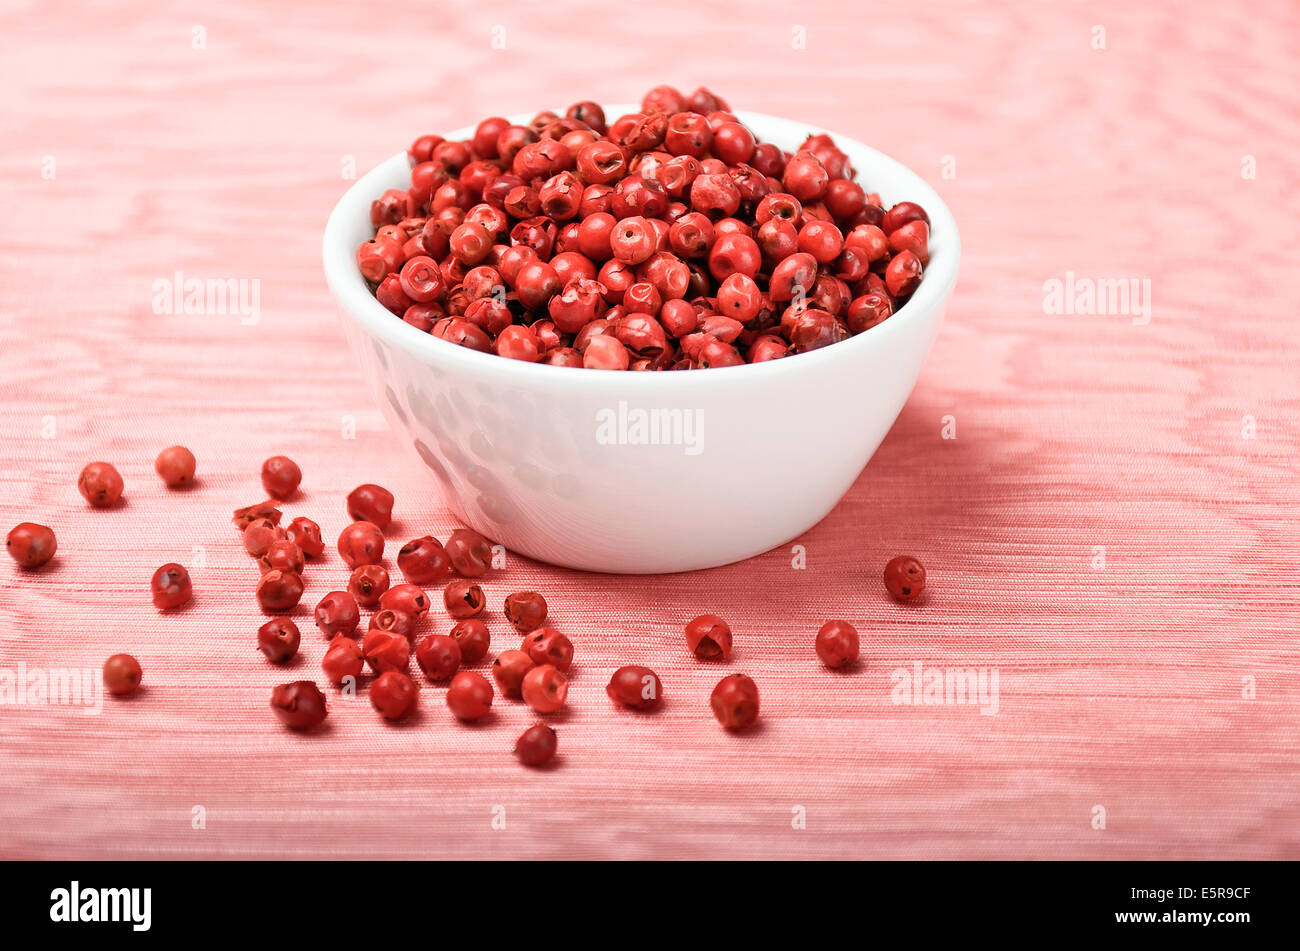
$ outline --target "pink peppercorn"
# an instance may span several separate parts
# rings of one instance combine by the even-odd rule
[[[41,567],[50,561],[57,549],[56,539],[53,531],[48,527],[34,523],[24,522],[11,529],[7,536],[6,549],[13,558],[22,568],[31,569]]]
[[[350,593],[343,591],[334,591],[326,594],[315,607],[314,616],[317,625],[327,638],[332,638],[338,635],[349,635],[355,631],[360,619],[360,612],[356,600]]]
[[[123,653],[110,656],[103,666],[103,682],[111,694],[118,696],[127,695],[134,692],[140,685],[142,678],[142,672],[139,662],[131,655]]]
[[[294,461],[284,456],[273,456],[264,461],[261,472],[262,485],[269,496],[281,500],[290,498],[298,489],[302,476],[301,470]]]
[[[616,702],[633,709],[647,710],[658,706],[662,699],[662,684],[657,674],[652,670],[643,666],[628,665],[615,670],[606,689],[607,695]]]
[[[371,685],[370,690],[372,705],[385,719],[393,721],[400,720],[409,715],[418,705],[418,689],[408,675],[398,670],[387,670],[379,675]]]
[[[447,705],[454,715],[465,721],[474,721],[486,716],[492,704],[493,692],[491,685],[482,675],[471,671],[460,671],[452,680],[447,690],[446,699]]]
[[[732,633],[725,621],[715,615],[707,614],[697,617],[689,622],[685,630],[688,647],[697,658],[709,660],[717,659],[726,660],[730,655],[732,647]]]
[[[123,494],[124,484],[121,476],[111,464],[103,462],[92,462],[83,468],[78,479],[78,489],[82,496],[93,506],[99,508],[107,508],[116,504]]]
[[[311,519],[299,516],[293,519],[285,531],[286,537],[297,545],[305,556],[314,558],[322,556],[324,550],[324,544],[319,525]]]
[[[547,616],[547,604],[543,596],[533,591],[511,593],[505,598],[504,612],[508,621],[521,633],[528,633],[541,625]]]
[[[398,566],[407,581],[419,585],[433,584],[443,579],[451,571],[451,561],[441,543],[432,537],[427,535],[409,542],[400,549],[397,559]]]
[[[490,645],[490,633],[486,625],[478,618],[469,618],[457,622],[450,631],[450,635],[458,644],[461,654],[461,662],[466,665],[476,664],[486,655]]]
[[[531,658],[523,651],[507,650],[499,653],[492,665],[492,674],[503,694],[509,697],[519,698],[523,678],[535,665]]]
[[[826,622],[820,629],[815,640],[815,650],[820,660],[829,668],[841,668],[851,664],[859,657],[860,643],[858,632],[854,626],[843,620],[832,620]]]
[[[537,724],[524,732],[517,741],[514,750],[515,754],[524,765],[535,767],[543,765],[554,758],[557,748],[557,736],[555,730],[544,724]]]
[[[310,729],[318,726],[326,719],[328,712],[326,699],[317,686],[312,681],[299,681],[280,685],[274,688],[271,696],[270,705],[279,719],[287,726],[294,729]]]
[[[924,591],[926,582],[926,571],[918,560],[910,556],[897,556],[889,561],[884,570],[884,582],[887,589],[894,598],[903,601],[912,601]]]
[[[564,673],[550,663],[533,667],[525,674],[521,683],[521,695],[525,702],[536,711],[540,713],[551,713],[562,707],[567,697],[568,687],[568,680]]]
[[[716,719],[727,729],[739,730],[749,727],[757,720],[759,712],[759,699],[757,686],[749,676],[741,674],[733,674],[722,679],[713,690],[710,697],[710,705]]]
[[[366,661],[377,674],[389,670],[404,670],[409,666],[410,646],[409,640],[403,635],[377,628],[369,629],[361,642],[361,649]]]
[[[387,570],[381,565],[359,565],[353,572],[349,580],[348,590],[360,606],[372,608],[379,604],[380,596],[388,590],[390,581]]]
[[[364,484],[351,491],[346,499],[348,515],[356,522],[369,522],[381,529],[387,528],[391,521],[394,498],[392,493],[380,486],[372,484]]]
[[[406,613],[417,619],[424,616],[430,610],[430,601],[425,591],[419,585],[407,583],[394,586],[381,594],[378,605],[383,609],[387,609],[399,611]]]
[[[372,615],[368,625],[368,629],[381,629],[410,638],[414,635],[418,619],[402,611],[381,608]]]
[[[444,548],[454,570],[463,577],[480,577],[486,573],[492,561],[493,553],[491,544],[479,533],[469,529],[460,529],[452,532]]]
[[[195,477],[196,463],[194,455],[188,448],[181,446],[172,446],[161,451],[155,459],[155,470],[169,488],[178,488],[190,484]]]
[[[364,657],[361,645],[354,640],[344,635],[338,635],[331,640],[322,661],[322,669],[331,683],[342,684],[349,678],[355,679],[359,677],[364,667]]]
[[[459,619],[475,616],[483,610],[486,599],[480,586],[465,579],[458,579],[447,584],[444,590],[444,601],[447,612],[453,617]]]
[[[192,599],[192,586],[190,576],[184,567],[175,563],[169,563],[157,568],[151,580],[152,599],[155,606],[161,610],[165,610],[182,606]]]
[[[431,681],[446,681],[454,676],[462,661],[460,646],[454,638],[445,635],[431,634],[422,639],[416,650],[417,664]]]
[[[263,574],[257,585],[256,594],[261,609],[268,614],[281,614],[297,605],[304,590],[304,585],[300,575],[290,570],[273,569]]]
[[[365,521],[357,521],[346,527],[340,534],[337,548],[345,563],[351,568],[366,564],[380,564],[383,555],[385,540],[381,529],[375,524]]]
[[[297,626],[289,617],[275,617],[259,627],[257,634],[258,649],[273,663],[283,663],[297,653],[300,643],[300,632]]]
[[[574,652],[572,643],[565,635],[553,628],[541,627],[526,636],[521,648],[535,664],[551,664],[563,672],[567,672],[571,666]]]

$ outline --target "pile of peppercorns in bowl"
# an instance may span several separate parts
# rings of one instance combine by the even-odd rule
[[[409,146],[409,186],[387,189],[370,204],[372,235],[357,248],[356,263],[374,295],[395,317],[441,340],[523,362],[614,370],[682,370],[759,363],[826,347],[879,325],[905,304],[920,284],[929,256],[931,218],[919,203],[904,200],[889,206],[858,183],[849,157],[828,134],[809,135],[793,152],[762,141],[722,99],[703,87],[688,96],[668,85],[647,92],[638,110],[610,117],[597,102],[575,102],[562,115],[544,110],[524,124],[496,116],[483,119],[463,141],[422,134]]]
[[[487,660],[492,639],[483,615],[487,600],[477,580],[489,572],[495,555],[493,543],[472,529],[453,530],[445,544],[428,534],[402,545],[394,562],[404,581],[395,585],[383,558],[395,501],[393,494],[377,484],[363,484],[348,494],[345,505],[350,522],[338,536],[337,550],[349,573],[346,585],[321,597],[311,616],[327,641],[320,666],[329,683],[355,693],[367,666],[373,675],[368,687],[372,706],[387,721],[401,721],[417,710],[421,689],[409,673],[411,655],[429,683],[445,687],[444,702],[457,721],[475,722],[489,715],[497,691],[545,717],[564,708],[576,645],[549,623],[547,599],[536,591],[517,591],[504,598],[503,613],[510,630],[522,639],[518,647],[500,651],[490,662],[491,680],[471,668]],[[297,496],[303,473],[290,458],[276,455],[263,462],[260,481],[269,499],[233,511],[244,549],[260,569],[253,596],[268,620],[256,630],[256,646],[270,664],[283,665],[301,652],[302,632],[289,615],[303,597],[306,566],[327,557],[320,524],[301,515],[282,526],[281,502]],[[325,694],[313,680],[297,680],[273,687],[269,704],[280,721],[293,730],[311,730],[324,724],[330,710]],[[738,672],[721,678],[707,699],[714,718],[728,730],[745,730],[759,719],[759,691],[752,678]],[[663,682],[651,668],[629,663],[613,670],[604,692],[620,707],[640,711],[655,711],[663,700]],[[5,548],[23,571],[45,570],[59,550],[54,532],[46,525],[24,521],[9,531]],[[700,661],[728,661],[732,655],[733,632],[725,620],[706,613],[685,625],[685,648]],[[824,622],[812,644],[825,667],[844,670],[856,664],[861,649],[857,629],[848,621]],[[84,467],[77,482],[80,494],[93,509],[111,509],[121,502],[126,484],[112,463],[94,462]],[[150,583],[153,605],[164,613],[188,606],[194,594],[190,574],[181,564],[169,563],[156,569]],[[911,602],[925,590],[925,573],[917,559],[899,556],[886,565],[883,582],[894,599]],[[539,766],[552,760],[558,747],[555,729],[540,721],[518,737],[513,751],[524,765]],[[114,697],[132,695],[143,682],[143,667],[132,653],[111,655],[102,667],[105,686]],[[192,451],[174,445],[158,454],[154,467],[168,489],[192,486],[197,464]],[[452,624],[447,634],[431,631],[433,603],[425,588],[442,584],[444,608]],[[362,609],[371,612],[366,629],[360,634]]]

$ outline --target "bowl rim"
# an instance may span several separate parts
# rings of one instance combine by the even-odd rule
[[[938,234],[923,280],[908,302],[881,324],[832,345],[771,361],[687,372],[637,372],[554,366],[508,359],[441,340],[402,321],[380,303],[369,290],[355,261],[356,248],[347,236],[356,219],[368,216],[370,203],[381,191],[380,183],[392,177],[396,166],[410,168],[405,150],[377,164],[344,192],[330,213],[321,242],[326,283],[346,316],[361,323],[368,333],[430,362],[454,365],[459,370],[510,384],[539,384],[548,380],[557,385],[606,389],[616,379],[619,397],[667,386],[688,389],[709,386],[715,382],[741,383],[743,373],[756,384],[799,372],[813,373],[830,361],[851,360],[860,349],[884,345],[890,336],[920,330],[921,313],[941,306],[955,285],[960,257],[960,235],[950,209],[934,189],[915,172],[897,160],[850,137],[803,122],[757,112],[740,110],[733,112],[745,125],[779,129],[776,134],[754,128],[761,141],[800,141],[808,135],[830,134],[842,149],[866,154],[873,165],[893,166],[893,174],[907,181],[907,195],[895,199],[917,201],[930,215],[932,235]],[[639,111],[636,105],[613,104],[604,108],[613,116]],[[467,139],[473,135],[473,126],[447,132],[448,139]],[[526,124],[534,113],[509,116],[511,123]]]

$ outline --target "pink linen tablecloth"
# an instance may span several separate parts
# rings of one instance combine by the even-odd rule
[[[0,855],[5,857],[892,857],[1283,858],[1300,856],[1300,333],[1295,255],[1300,192],[1300,10],[1285,0],[1252,4],[1249,14],[1205,3],[6,4],[0,31],[0,513],[5,527],[25,519],[55,528],[61,553],[35,574],[0,565],[0,669],[95,668],[118,650],[142,659],[146,688],[129,701],[108,701],[97,716],[74,706],[0,705]],[[878,146],[922,173],[944,195],[962,228],[965,255],[947,323],[893,432],[837,510],[793,545],[727,568],[669,577],[614,578],[574,573],[510,556],[486,581],[496,648],[513,645],[498,609],[504,593],[537,588],[579,650],[568,712],[556,717],[562,760],[547,771],[527,771],[509,754],[525,709],[498,699],[493,722],[457,726],[431,687],[415,722],[388,726],[365,701],[333,700],[330,730],[294,736],[266,708],[271,685],[318,674],[323,644],[305,611],[344,574],[335,554],[310,571],[303,610],[304,659],[289,672],[274,669],[255,652],[254,570],[229,523],[230,509],[262,498],[257,473],[264,457],[296,458],[306,493],[285,509],[318,518],[331,541],[345,522],[343,495],[359,482],[389,485],[399,499],[390,545],[456,526],[369,402],[321,278],[320,229],[333,202],[364,171],[418,134],[461,126],[488,114],[624,100],[660,82],[711,86],[739,108],[796,116]],[[177,275],[259,283],[258,317],[156,313],[154,284]],[[898,683],[916,669],[982,668],[998,677],[996,712],[988,705],[902,704]],[[707,711],[708,690],[724,672],[746,671],[762,686],[762,728],[737,737],[719,729]],[[613,666],[643,662],[662,673],[666,707],[653,717],[613,710],[602,689]],[[681,644],[684,623],[713,610],[732,621],[737,655],[725,668],[692,662]],[[865,665],[833,676],[811,650],[814,630],[829,616],[852,620],[864,633]],[[913,552],[929,568],[930,592],[921,605],[899,606],[885,595],[880,568],[891,555]],[[173,559],[191,566],[197,595],[190,609],[160,616],[148,603],[152,569]],[[126,504],[91,511],[76,492],[76,472],[92,459],[114,462],[127,480]],[[1054,307],[1050,285],[1123,278],[1137,293],[1127,307]],[[162,446],[184,443],[199,459],[201,482],[189,492],[166,492],[151,461]]]

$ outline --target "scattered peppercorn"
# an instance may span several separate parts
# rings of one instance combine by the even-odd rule
[[[622,666],[614,672],[606,689],[607,695],[613,700],[625,706],[640,710],[647,710],[658,706],[662,699],[662,684],[657,674],[649,668],[634,665]]]
[[[49,562],[56,552],[57,545],[54,533],[49,527],[29,522],[17,524],[7,535],[6,548],[11,557],[23,568],[32,569],[40,567]]]
[[[504,612],[508,621],[521,633],[528,633],[539,627],[547,617],[547,604],[542,595],[536,592],[528,591],[512,593],[505,598]]]
[[[364,521],[357,521],[347,526],[340,534],[337,547],[345,563],[351,568],[366,564],[379,564],[383,556],[385,541],[382,531],[377,525]]]
[[[486,656],[490,645],[490,633],[485,623],[477,618],[469,618],[457,622],[450,631],[450,635],[459,645],[462,664],[471,665],[478,663]]]
[[[858,632],[854,626],[844,620],[832,620],[826,622],[820,629],[815,640],[815,650],[820,660],[829,668],[841,668],[851,664],[859,657],[860,645]]]
[[[325,719],[328,713],[326,699],[316,684],[310,681],[299,681],[279,685],[274,688],[271,696],[270,705],[279,719],[287,726],[294,729],[309,729],[320,725]]]
[[[111,693],[118,696],[130,694],[138,688],[142,679],[142,671],[139,663],[132,655],[123,653],[110,656],[103,666],[103,680],[106,688]]]
[[[300,516],[294,518],[285,530],[286,538],[298,545],[305,556],[313,558],[319,558],[324,553],[324,544],[320,527],[316,522],[308,518]]]
[[[565,635],[553,628],[543,627],[526,636],[521,648],[536,664],[550,664],[565,672],[569,670],[573,657],[573,645]]]
[[[492,674],[504,696],[517,699],[521,697],[521,688],[524,677],[535,665],[533,661],[526,653],[516,650],[506,650],[499,653],[492,665]]]
[[[161,610],[165,610],[182,606],[192,599],[192,586],[190,576],[184,567],[175,563],[168,563],[158,568],[153,575],[151,581],[152,600],[155,606]]]
[[[444,601],[447,612],[454,618],[461,619],[474,616],[482,612],[486,599],[482,589],[479,585],[464,579],[458,579],[447,584],[444,590]]]
[[[462,576],[473,578],[480,577],[486,573],[492,561],[492,546],[481,534],[469,529],[454,530],[446,543],[445,550],[455,571]]]
[[[263,574],[256,587],[256,596],[262,610],[268,614],[281,614],[297,605],[304,591],[304,586],[301,576],[290,570],[273,569]]]
[[[454,638],[445,635],[429,634],[421,641],[416,650],[417,664],[430,680],[437,681],[450,680],[459,668],[462,659],[460,646]]]
[[[273,456],[264,461],[261,472],[261,480],[266,493],[276,499],[284,500],[293,496],[301,483],[302,475],[300,468],[294,461],[284,456]]]
[[[557,748],[557,736],[555,730],[546,724],[538,724],[526,730],[518,739],[514,749],[515,754],[524,765],[536,767],[549,762],[555,755]]]
[[[366,661],[376,673],[392,670],[405,670],[409,667],[410,642],[404,635],[376,628],[368,630],[361,643],[362,652]]]
[[[697,658],[709,660],[719,659],[726,660],[730,655],[732,647],[732,633],[727,623],[715,615],[707,614],[693,619],[686,627],[685,631],[688,647]]]
[[[361,645],[351,638],[341,634],[330,641],[322,662],[322,668],[331,683],[341,684],[350,677],[354,680],[361,675],[364,665],[364,657]]]
[[[317,625],[327,638],[333,638],[337,635],[351,635],[359,624],[360,612],[356,600],[350,593],[342,591],[333,591],[326,594],[315,607],[314,616]]]
[[[564,673],[552,664],[544,664],[533,667],[525,674],[521,683],[521,695],[525,702],[539,713],[550,713],[559,709],[566,701],[568,689],[568,680]]]
[[[926,578],[925,569],[918,560],[910,556],[898,556],[889,561],[884,570],[884,583],[889,593],[898,600],[909,601],[916,599],[924,590]]]
[[[387,670],[379,675],[371,685],[370,690],[372,705],[386,719],[395,721],[405,718],[414,710],[418,702],[418,689],[408,675],[398,670]]]
[[[442,544],[431,536],[424,536],[409,542],[400,549],[397,560],[398,567],[408,582],[420,585],[434,584],[450,573],[451,563]]]
[[[375,564],[359,565],[353,572],[349,580],[348,589],[359,605],[372,608],[379,604],[380,598],[389,588],[389,576],[387,570],[381,565]]]
[[[124,485],[122,478],[114,466],[105,462],[92,462],[84,467],[79,476],[78,487],[80,493],[93,507],[106,508],[115,505],[123,495]]]
[[[258,649],[273,663],[283,663],[292,657],[298,650],[300,643],[300,632],[297,626],[289,617],[275,617],[259,627],[257,634]]]
[[[470,721],[478,720],[487,715],[492,704],[493,692],[491,685],[482,675],[471,671],[460,671],[452,680],[446,692],[446,703],[453,714],[461,720]]]
[[[172,446],[161,451],[155,459],[155,470],[167,486],[173,488],[182,487],[191,483],[195,477],[196,467],[196,460],[193,454],[188,448],[181,446]]]
[[[405,583],[394,586],[381,594],[379,601],[380,608],[401,611],[408,614],[417,619],[422,617],[429,611],[430,601],[425,591],[418,585],[410,583]]]
[[[717,720],[727,729],[738,730],[751,726],[758,719],[759,709],[759,699],[757,687],[753,680],[744,674],[734,674],[723,678],[716,686],[710,695],[710,706]]]
[[[346,503],[349,516],[356,522],[369,522],[378,526],[381,530],[387,528],[391,521],[394,497],[386,488],[373,484],[364,484],[354,489],[347,497]]]

